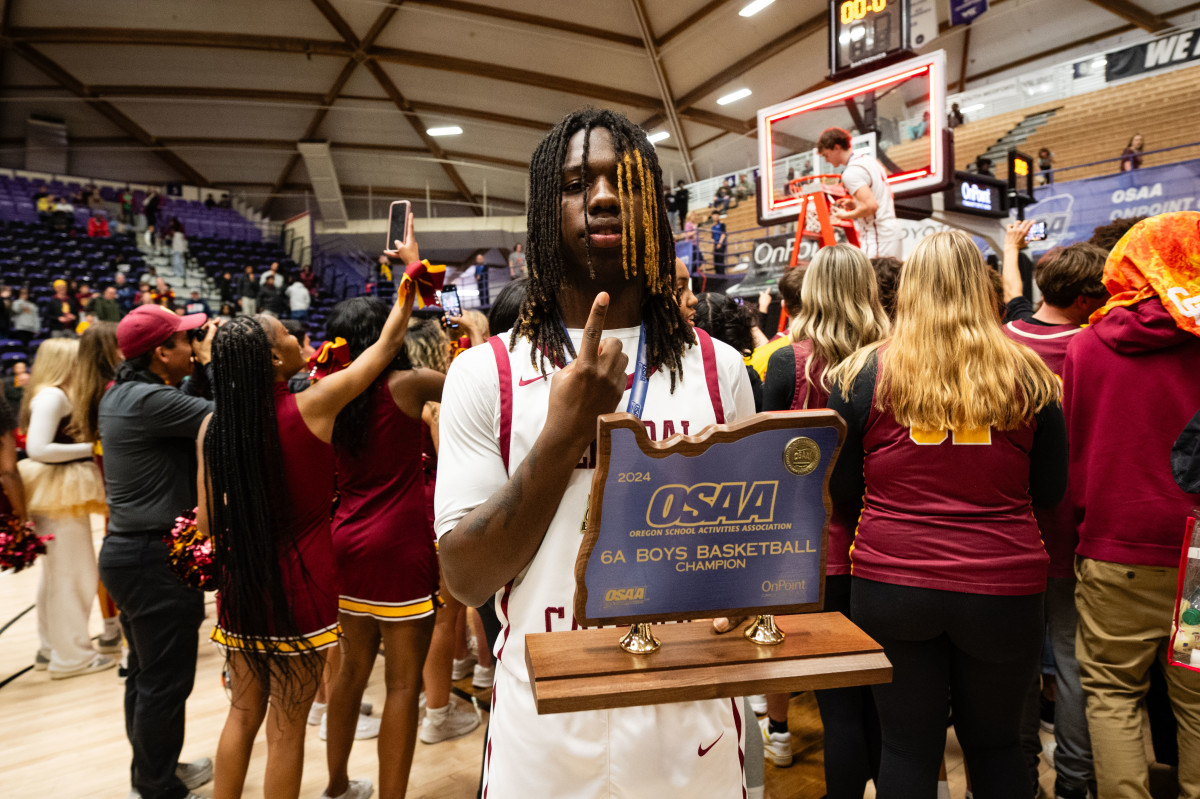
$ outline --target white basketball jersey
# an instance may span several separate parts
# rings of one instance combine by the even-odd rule
[[[578,628],[572,613],[575,589],[574,572],[595,462],[594,446],[579,462],[534,559],[497,594],[497,614],[503,626],[495,650],[499,664],[488,750],[488,797],[545,795],[589,797],[667,795],[691,785],[711,784],[720,796],[741,795],[741,743],[745,722],[735,699],[540,716],[536,715],[525,660],[524,635]],[[509,354],[506,333],[491,346],[478,346],[460,355],[449,371],[443,394],[435,526],[439,538],[508,482],[508,476],[528,454],[545,424],[554,369],[545,377],[531,362],[529,341],[521,339]],[[661,440],[675,434],[694,434],[715,421],[731,422],[755,413],[745,364],[737,352],[721,342],[706,341],[686,349],[681,379],[671,394],[669,373],[660,370],[650,376],[642,420],[651,439]],[[605,336],[618,338],[633,362],[640,329],[605,330]],[[582,330],[567,331],[578,348]],[[619,756],[626,766],[619,770],[608,766]],[[669,793],[641,793],[656,784]],[[617,408],[624,411],[629,390]]]

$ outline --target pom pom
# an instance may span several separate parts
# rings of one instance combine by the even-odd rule
[[[0,571],[9,571],[18,572],[32,565],[38,556],[46,552],[46,545],[54,536],[38,536],[31,521],[23,522],[11,514],[5,514],[0,517]]]
[[[168,546],[167,560],[169,568],[184,583],[194,588],[207,591],[216,589],[216,573],[211,539],[201,534],[196,525],[196,511],[195,509],[176,518],[175,526],[163,540]]]

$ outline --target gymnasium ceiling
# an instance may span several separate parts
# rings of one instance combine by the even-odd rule
[[[750,0],[151,0],[101,3],[67,0],[0,0],[0,167],[24,167],[25,120],[34,113],[64,119],[68,126],[72,175],[153,183],[177,180],[236,191],[277,219],[303,209],[310,184],[295,144],[308,139],[328,140],[351,219],[367,217],[366,197],[422,199],[459,204],[457,214],[476,212],[485,193],[493,213],[522,209],[528,158],[540,137],[563,114],[590,103],[615,108],[650,130],[672,134],[658,146],[667,178],[688,179],[688,160],[697,178],[748,167],[756,161],[755,110],[823,85],[827,67],[826,4],[820,0],[779,0],[748,19],[737,14]],[[1182,23],[1200,7],[1167,0],[999,0],[969,28],[949,26],[949,0],[937,0],[941,33],[927,49],[946,49],[952,88],[968,86],[1065,60]],[[462,135],[434,139],[425,130],[442,125],[460,125]],[[754,95],[722,107],[716,98],[743,86]]]

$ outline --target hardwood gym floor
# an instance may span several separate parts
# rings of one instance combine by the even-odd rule
[[[50,681],[46,673],[30,670],[37,643],[35,610],[24,611],[35,602],[39,565],[20,574],[0,573],[0,625],[9,624],[0,634],[0,715],[4,730],[4,745],[0,747],[0,774],[4,774],[5,796],[124,799],[128,792],[129,749],[124,733],[122,709],[123,688],[115,670],[61,681]],[[469,799],[475,795],[482,753],[483,726],[461,739],[430,746],[418,742],[408,794],[415,799]],[[766,796],[770,799],[817,799],[824,794],[820,721],[811,693],[794,697],[789,715],[796,761],[788,770],[766,766]],[[212,594],[208,594],[208,616],[203,628],[195,688],[188,704],[188,724],[183,759],[213,755],[229,703],[220,683],[221,655],[207,640],[216,613]],[[302,797],[316,799],[325,788],[324,744],[310,727]],[[377,758],[374,740],[357,742],[351,758],[351,776],[375,778]],[[947,754],[951,796],[961,799],[966,791],[961,753],[951,731]],[[265,738],[260,731],[246,787],[246,796],[260,796],[266,755]],[[366,694],[379,708],[382,702],[382,668],[376,669]],[[1041,785],[1052,794],[1053,774],[1042,762]],[[93,612],[93,633],[102,630],[98,612]],[[470,679],[457,686],[469,695]],[[202,796],[211,796],[211,785],[197,791]],[[486,691],[478,700],[486,709],[488,696]]]

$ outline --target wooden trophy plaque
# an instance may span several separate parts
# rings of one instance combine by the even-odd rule
[[[586,529],[576,566],[575,620],[591,629],[526,635],[526,659],[539,714],[888,682],[892,670],[880,646],[839,613],[818,613],[823,609],[827,527],[831,511],[827,480],[845,434],[845,424],[834,410],[766,412],[733,424],[709,426],[698,435],[653,442],[639,419],[628,413],[607,414],[598,420],[597,461],[590,497]],[[736,632],[716,636],[709,623],[654,624],[750,614],[789,614],[776,620],[783,643],[765,647]],[[618,647],[621,634],[612,625],[634,625]]]

